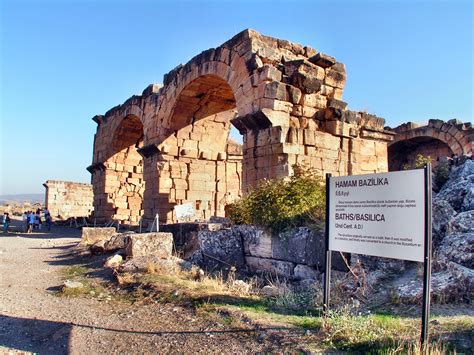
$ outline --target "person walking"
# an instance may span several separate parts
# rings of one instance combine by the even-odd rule
[[[31,211],[29,211],[28,218],[28,233],[32,234],[34,223],[35,225],[35,214]]]
[[[3,216],[3,233],[8,233],[10,222],[11,224],[11,220],[9,216],[9,213],[5,212]]]

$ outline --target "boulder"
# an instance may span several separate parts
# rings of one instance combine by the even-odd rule
[[[293,278],[295,265],[291,262],[272,259],[252,257],[249,256],[245,258],[247,266],[249,271],[257,273],[264,272],[272,274],[288,279]]]
[[[315,280],[319,279],[321,275],[319,271],[313,267],[312,267],[305,265],[297,265],[294,269],[294,278],[298,280]]]
[[[438,247],[444,238],[448,231],[448,225],[450,220],[456,215],[456,211],[452,207],[446,200],[442,199],[438,197],[433,198],[432,209],[432,237],[435,248]]]
[[[173,244],[173,237],[171,233],[156,232],[156,233],[129,234],[127,238],[125,249],[125,255],[131,258],[152,256],[165,259],[171,257]]]
[[[435,259],[436,263],[443,263],[454,262],[467,268],[474,269],[474,230],[471,229],[471,231],[467,233],[456,233],[448,235],[443,241],[436,254]]]
[[[99,241],[106,241],[110,239],[116,232],[115,227],[82,227],[82,233],[81,240],[80,244],[85,245],[92,245]]]
[[[443,270],[432,274],[431,293],[432,300],[437,303],[460,302],[471,302],[474,296],[474,271],[453,262],[448,262]],[[413,280],[407,284],[400,286],[396,291],[399,298],[402,303],[420,304],[423,296],[422,279]]]
[[[286,290],[285,289],[281,287],[275,286],[265,285],[260,291],[261,294],[267,297],[276,297],[280,296],[284,294]]]
[[[449,221],[447,230],[448,229],[449,233],[469,233],[474,231],[474,211],[468,211],[462,212],[452,217]]]
[[[115,254],[107,259],[104,265],[105,268],[112,268],[112,269],[116,268],[121,265],[121,264],[123,261],[123,257],[119,254]]]
[[[109,252],[118,250],[125,249],[128,239],[129,236],[135,233],[119,233],[111,236],[111,237],[104,245],[105,250]]]
[[[74,289],[83,288],[84,286],[81,282],[69,280],[66,280],[63,285],[63,289]]]
[[[453,207],[455,211],[459,212],[471,208],[473,203],[468,196],[473,196],[474,180],[474,160],[467,160],[461,165],[453,168],[449,176],[448,180],[438,194],[437,198],[446,200]]]

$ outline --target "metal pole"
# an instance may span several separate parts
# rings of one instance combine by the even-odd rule
[[[327,173],[326,176],[326,205],[325,228],[325,277],[324,286],[323,303],[323,307],[324,315],[327,316],[329,311],[330,297],[330,288],[331,266],[331,252],[329,249],[329,217],[330,211],[329,206],[330,186],[330,182],[331,174]]]
[[[430,304],[431,278],[431,267],[432,245],[432,184],[431,163],[427,163],[424,168],[425,188],[425,230],[424,253],[424,268],[423,291],[422,327],[421,336],[421,344],[422,348],[427,344],[429,336],[429,326]]]
[[[159,232],[159,214],[157,213],[155,217],[156,221],[156,232]]]

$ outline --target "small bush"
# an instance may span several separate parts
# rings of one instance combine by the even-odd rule
[[[313,221],[324,219],[325,209],[325,188],[320,177],[312,170],[304,168],[298,166],[294,166],[294,175],[287,178],[275,180],[264,180],[257,188],[250,192],[240,200],[229,207],[229,218],[236,224],[252,224],[264,227],[272,231],[277,232]]]
[[[420,169],[424,167],[427,163],[431,163],[432,162],[432,158],[429,156],[425,156],[422,154],[418,154],[414,162],[410,164],[405,164],[403,167],[404,170],[416,169]]]

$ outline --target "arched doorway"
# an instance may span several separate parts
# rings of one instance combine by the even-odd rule
[[[153,186],[147,186],[147,193],[159,196],[154,206],[163,221],[177,220],[172,208],[177,204],[191,203],[195,209],[197,219],[206,220],[213,216],[225,216],[225,206],[240,196],[242,180],[242,145],[229,138],[231,122],[237,115],[236,103],[232,89],[224,80],[215,75],[203,75],[192,81],[179,93],[171,113],[160,127],[161,142],[159,148],[161,153],[157,157],[157,191],[153,192]]]
[[[389,171],[397,171],[413,165],[418,155],[429,156],[432,160],[433,167],[437,166],[440,160],[444,157],[451,157],[454,153],[450,147],[444,142],[436,138],[425,136],[421,136],[410,139],[402,140],[391,144],[388,148],[388,155]]]
[[[103,162],[103,168],[99,170],[95,170],[93,174],[93,180],[102,182],[93,184],[98,187],[101,193],[94,192],[94,215],[98,220],[106,222],[112,220],[118,221],[123,224],[137,225],[143,213],[143,198],[145,187],[145,183],[143,179],[143,160],[138,150],[143,144],[143,126],[139,118],[134,115],[127,115],[121,119],[118,125],[115,129],[107,148],[108,153]]]

